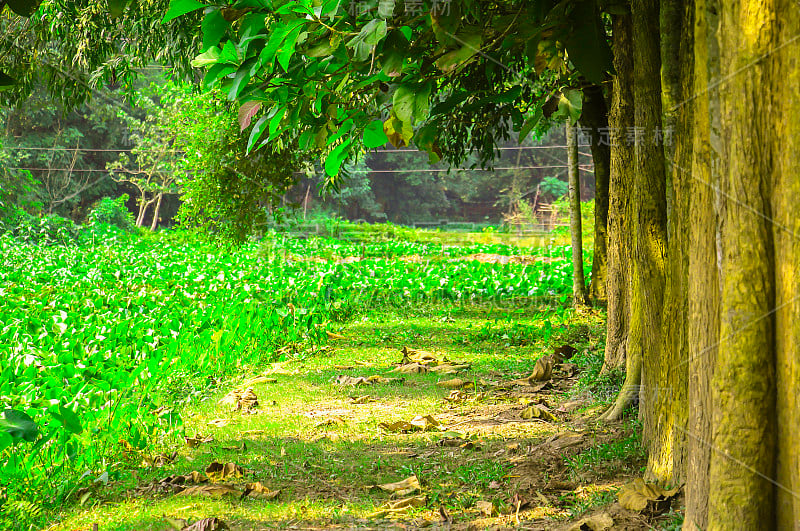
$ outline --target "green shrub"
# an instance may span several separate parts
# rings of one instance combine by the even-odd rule
[[[108,197],[103,198],[99,200],[89,214],[88,219],[89,226],[95,226],[103,224],[112,225],[117,227],[125,231],[135,231],[135,222],[132,214],[128,210],[125,205],[129,198],[127,194],[124,194],[115,199]]]
[[[75,242],[80,231],[71,220],[55,215],[49,215],[38,218],[23,211],[19,211],[6,220],[4,230],[18,241],[40,245],[70,244]]]

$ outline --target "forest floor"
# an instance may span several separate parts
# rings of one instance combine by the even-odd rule
[[[162,447],[145,454],[131,449],[131,458],[147,465],[128,477],[115,478],[80,493],[80,504],[64,509],[48,530],[190,530],[436,528],[465,529],[679,529],[680,497],[659,509],[660,516],[623,509],[617,501],[617,490],[642,475],[645,459],[635,413],[621,422],[602,424],[595,420],[613,398],[620,381],[619,373],[597,377],[602,351],[604,314],[592,309],[577,311],[558,304],[507,309],[447,306],[374,311],[344,325],[327,347],[260,368],[233,381],[209,382],[208,398],[184,415],[187,438],[181,447]]]

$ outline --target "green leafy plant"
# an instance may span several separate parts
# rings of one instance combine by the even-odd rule
[[[135,221],[132,215],[125,205],[129,198],[127,194],[124,194],[115,199],[108,197],[100,199],[89,214],[87,221],[90,226],[95,226],[103,224],[112,225],[124,231],[133,231],[135,228]]]

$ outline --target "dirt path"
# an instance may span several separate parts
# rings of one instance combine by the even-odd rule
[[[546,529],[570,528],[585,513],[614,502],[616,489],[640,473],[643,462],[635,421],[599,427],[592,420],[603,405],[592,392],[574,393],[580,382],[584,351],[598,347],[593,315],[573,317],[584,320],[582,337],[566,326],[563,339],[573,339],[578,348],[552,349],[553,342],[512,345],[501,327],[493,336],[482,313],[430,313],[419,316],[380,315],[345,327],[327,349],[263,368],[225,386],[224,392],[211,396],[186,419],[188,439],[179,447],[165,440],[164,447],[144,453],[130,450],[129,459],[150,461],[151,467],[84,493],[83,507],[74,507],[54,529],[157,529],[178,529],[199,521],[191,530],[216,529],[219,521],[231,529],[415,528],[446,525],[453,529],[515,528]],[[613,529],[648,529],[654,524],[646,518],[614,506],[600,510],[614,519]],[[513,323],[537,327],[535,318],[515,318]]]

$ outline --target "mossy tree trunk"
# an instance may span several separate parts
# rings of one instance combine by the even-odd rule
[[[602,88],[597,85],[591,85],[584,89],[584,101],[581,119],[581,125],[589,130],[591,139],[591,150],[593,162],[595,182],[595,204],[593,257],[589,292],[589,296],[594,303],[605,303],[607,299],[608,238],[610,160],[610,148],[607,136],[608,126],[608,109]]]
[[[632,135],[634,139],[634,176],[630,210],[632,215],[632,254],[630,312],[630,323],[627,346],[626,379],[614,405],[602,416],[606,421],[620,418],[625,408],[638,398],[640,402],[640,416],[643,421],[645,439],[651,437],[653,432],[655,385],[642,377],[643,368],[651,374],[657,369],[661,352],[661,314],[663,307],[666,249],[666,185],[663,147],[653,140],[661,130],[661,100],[659,22],[659,2],[634,0],[632,4],[633,71],[634,113],[635,128]]]
[[[630,276],[629,243],[631,226],[629,213],[633,170],[633,145],[627,142],[627,133],[634,125],[632,36],[631,15],[615,15],[612,22],[612,32],[615,74],[612,85],[611,105],[609,113],[609,131],[610,155],[607,266],[607,330],[603,372],[625,365],[629,320]]]
[[[570,208],[570,224],[573,270],[573,304],[583,306],[586,302],[585,282],[583,269],[581,204],[580,191],[580,178],[578,160],[578,144],[575,124],[568,121],[565,126],[566,134],[569,196]]]

